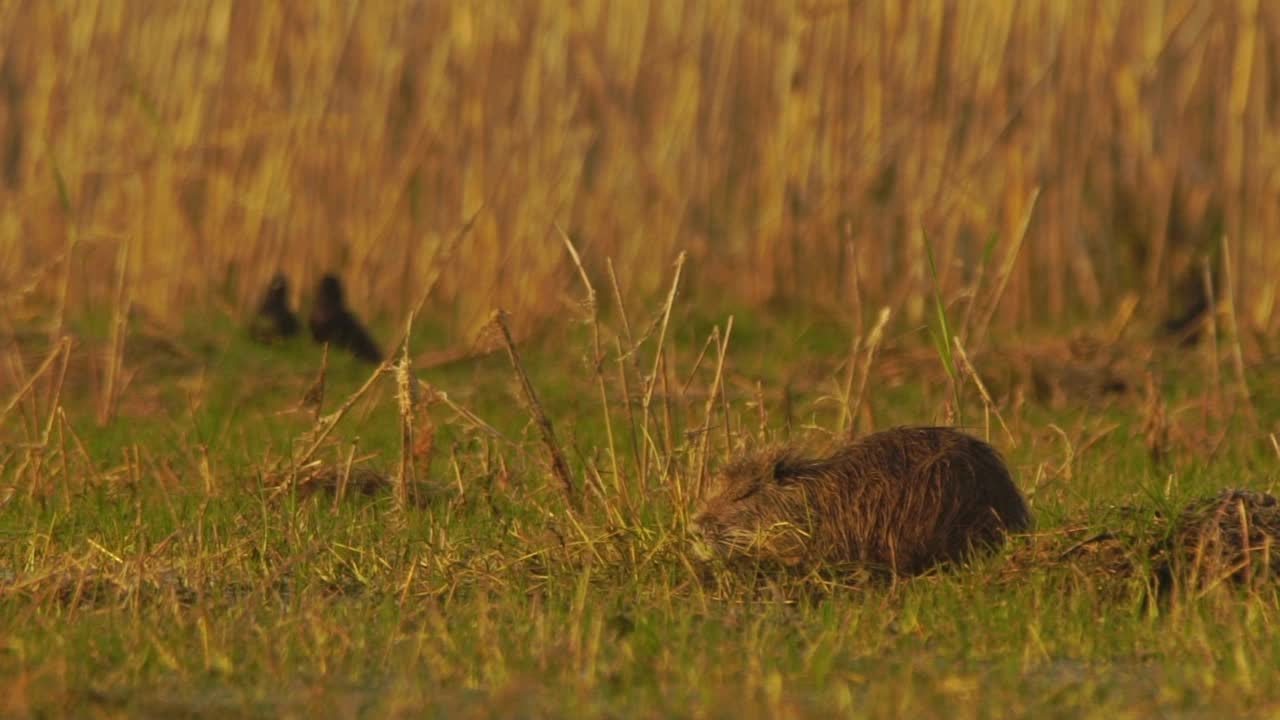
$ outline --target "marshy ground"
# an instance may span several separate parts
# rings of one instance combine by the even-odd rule
[[[123,344],[124,384],[105,415],[101,363],[113,344],[89,326],[68,346],[50,346],[33,333],[9,336],[2,353],[12,374],[4,430],[13,439],[0,459],[0,611],[5,629],[0,664],[5,713],[115,716],[616,714],[650,716],[952,715],[1129,713],[1264,714],[1276,708],[1278,585],[1261,570],[1247,582],[1172,583],[1162,574],[1182,506],[1225,488],[1273,489],[1280,391],[1266,362],[1214,378],[1210,347],[1179,349],[1121,339],[1144,372],[1164,379],[1124,392],[1073,393],[1056,403],[1037,400],[1031,376],[1002,388],[989,409],[973,381],[961,376],[958,396],[939,356],[915,334],[850,354],[850,333],[815,315],[704,318],[675,303],[655,383],[645,382],[658,342],[655,332],[630,352],[593,362],[592,326],[571,318],[523,341],[518,355],[567,460],[580,509],[572,511],[507,356],[473,344],[470,359],[414,370],[414,400],[403,413],[394,371],[369,384],[370,366],[336,353],[328,357],[320,406],[300,402],[315,386],[322,351],[301,337],[268,347],[255,343],[229,318],[168,340],[169,350],[141,336]],[[743,445],[782,438],[824,440],[843,424],[867,428],[955,418],[957,397],[965,426],[1003,449],[1036,519],[1036,529],[989,558],[892,583],[851,574],[798,574],[698,562],[683,534],[698,478]],[[597,327],[625,335],[616,313]],[[1066,354],[1054,363],[1088,372]]]

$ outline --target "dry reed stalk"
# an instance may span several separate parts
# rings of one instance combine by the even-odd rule
[[[1049,423],[1047,427],[1055,432],[1062,440],[1066,448],[1065,459],[1060,466],[1056,469],[1057,474],[1062,476],[1068,483],[1072,478],[1072,472],[1075,462],[1076,454],[1070,436],[1061,427],[1054,423]]]
[[[405,338],[400,346],[401,356],[393,371],[396,382],[396,393],[400,418],[400,439],[401,443],[399,464],[395,487],[395,496],[398,507],[403,512],[415,503],[416,473],[414,453],[415,448],[413,418],[415,411],[415,387],[411,375],[412,361],[409,350],[409,337],[415,315],[411,312],[405,322]]]
[[[860,333],[853,336],[846,361],[846,370],[843,385],[844,389],[836,431],[837,435],[843,437],[853,437],[856,432],[850,420],[852,416],[851,410],[853,398],[855,374],[858,366],[857,361],[862,342],[862,337]]]
[[[1258,417],[1249,386],[1244,365],[1236,306],[1236,296],[1232,272],[1233,263],[1229,238],[1224,234],[1221,239],[1223,276],[1224,285],[1223,293],[1227,301],[1225,317],[1232,357],[1233,366],[1238,392],[1245,405],[1247,417],[1254,428],[1258,428]]]
[[[853,404],[849,411],[850,423],[847,429],[846,437],[852,437],[857,428],[858,417],[861,412],[866,395],[866,390],[875,356],[882,341],[883,333],[891,315],[891,310],[888,306],[881,308],[868,340],[862,366],[857,393],[853,399]],[[850,362],[854,362],[855,358],[851,357]]]
[[[757,439],[762,442],[767,439],[768,414],[762,380],[757,379],[754,390],[754,400],[756,404],[757,416]],[[726,428],[726,450],[731,446],[731,435],[728,426],[728,411],[727,402],[722,404]]]
[[[649,449],[653,451],[655,457],[660,456],[660,451],[654,446],[650,432],[651,405],[654,389],[657,382],[664,357],[666,335],[672,308],[679,287],[682,270],[687,255],[682,251],[677,258],[671,284],[662,313],[652,369],[646,381],[641,405],[642,413],[641,433]],[[649,452],[644,452],[642,456],[640,471],[641,477],[647,477]],[[666,431],[670,432],[669,411]]]
[[[43,470],[56,422],[59,418],[63,418],[63,423],[59,426],[59,448],[57,452],[62,462],[64,484],[69,483],[70,479],[66,466],[65,434],[60,431],[66,425],[61,401],[70,355],[70,338],[64,338],[50,356],[60,358],[58,374],[54,380],[48,404],[47,416],[38,440],[26,448],[26,457],[34,461],[30,471],[32,492],[45,474]],[[64,494],[64,502],[69,504],[71,495],[69,486]],[[44,364],[32,379],[37,378],[43,373]],[[0,423],[4,415],[0,414]]]
[[[64,273],[60,283],[54,311],[54,320],[50,330],[52,337],[60,337],[64,334],[66,326],[66,317],[71,287],[73,280],[72,264],[75,251],[78,241],[78,233],[75,229],[75,224],[71,222],[63,255]],[[58,174],[59,188],[63,187],[60,174]],[[64,211],[69,215],[71,210],[68,204]],[[55,173],[57,173],[56,162],[55,160]],[[67,202],[64,196],[64,205]]]
[[[708,352],[713,345],[719,345],[718,325],[707,337],[692,364],[692,367],[680,387],[679,391],[681,398],[685,397],[689,388],[697,376],[698,370],[700,370]]]
[[[606,267],[614,297],[614,301],[618,310],[620,319],[623,325],[624,334],[629,350],[628,354],[632,355],[633,361],[638,363],[634,355],[635,342],[633,337],[631,324],[629,318],[611,258],[606,258]]]
[[[1142,418],[1141,433],[1153,464],[1157,466],[1162,466],[1169,450],[1170,431],[1167,404],[1160,392],[1156,376],[1148,369],[1144,375],[1144,402],[1141,414]]]
[[[848,278],[849,291],[850,313],[854,320],[855,326],[855,335],[859,337],[864,335],[863,301],[861,285],[855,245],[851,241],[846,241],[844,254],[848,268],[846,274]]]
[[[63,363],[62,375],[66,374],[65,369],[72,342],[69,337],[63,337],[49,353],[35,371],[26,381],[20,389],[13,395],[0,412],[0,423],[4,422],[8,415],[31,391],[35,384],[52,366],[55,361],[62,359]]]
[[[1208,258],[1202,258],[1201,267],[1201,275],[1205,296],[1208,305],[1206,313],[1209,338],[1206,349],[1210,362],[1210,372],[1215,410],[1221,410],[1223,401],[1222,380],[1218,343],[1219,333],[1217,317],[1218,311],[1211,267]],[[1205,412],[1208,413],[1209,408],[1205,406]]]
[[[422,287],[417,300],[410,312],[410,316],[418,317],[431,293],[435,290],[443,272],[443,265],[453,254],[463,239],[471,234],[478,218],[487,208],[487,203],[482,203],[451,237],[448,243],[440,243],[435,246],[428,265],[428,273],[425,282],[420,283]],[[405,342],[412,327],[406,326],[405,334],[399,341]],[[422,358],[418,358],[418,362],[422,363]]]
[[[957,335],[959,337],[967,342],[979,303],[980,293],[988,272],[986,252],[980,257],[973,274],[973,280],[966,290],[967,300]],[[993,236],[990,242],[994,242],[997,237]]]
[[[620,469],[617,458],[617,450],[606,383],[603,375],[604,354],[602,349],[597,294],[583,265],[580,256],[571,239],[558,222],[554,225],[576,268],[584,286],[586,294],[583,304],[588,313],[592,331],[592,371],[596,378],[605,430],[615,495],[618,501],[622,503],[629,517],[634,517],[630,506],[630,495]],[[610,508],[612,504],[601,493],[605,507]]]
[[[418,385],[428,403],[438,401],[442,402],[473,427],[494,438],[510,445],[512,441],[491,425],[480,418],[468,409],[458,404],[448,397],[447,393],[436,388],[425,381],[418,379]]]
[[[1111,322],[1104,341],[1108,345],[1118,344],[1129,326],[1140,303],[1141,299],[1137,293],[1127,293],[1121,300]]]
[[[719,394],[722,414],[724,438],[724,451],[727,452],[732,448],[733,426],[731,421],[728,394],[722,389]],[[767,418],[760,381],[757,379],[757,393],[760,401],[759,408],[761,427],[761,435],[763,436]]]
[[[132,301],[128,285],[126,281],[129,263],[129,241],[121,241],[117,262],[117,278],[110,332],[110,343],[106,358],[106,375],[97,420],[99,425],[107,425],[114,417],[118,398],[120,379],[123,369],[124,351],[128,324]]]
[[[354,462],[356,451],[356,444],[352,443],[347,452],[334,494],[333,504],[331,509],[333,513],[337,513],[340,504],[345,498],[351,477],[351,473]]]
[[[642,452],[631,394],[626,358],[631,358],[633,368],[638,367],[635,352],[636,351],[630,323],[611,258],[606,258],[606,265],[615,302],[622,324],[628,350],[624,354],[621,339],[615,337],[616,360],[622,391],[623,404],[627,415],[633,456],[637,470],[643,467],[641,459]],[[645,482],[645,476],[641,470],[639,477],[640,482]]]
[[[989,419],[990,413],[994,411],[998,421],[1006,434],[1007,440],[1011,447],[1017,447],[1017,442],[982,380],[969,358],[959,337],[954,337],[955,348],[965,370],[974,382],[984,402],[984,406],[987,416],[985,434],[985,439],[990,442],[990,426]]]
[[[322,353],[320,366],[316,376],[312,383],[304,392],[297,405],[293,410],[298,411],[310,411],[313,422],[319,420],[323,409],[330,345],[326,342],[322,347]]]
[[[529,410],[540,431],[543,442],[550,456],[552,472],[561,484],[567,501],[573,509],[581,509],[581,502],[572,479],[567,463],[555,435],[554,427],[538,399],[532,384],[520,360],[518,352],[505,318],[505,312],[500,309],[493,312],[491,318],[493,323],[501,332],[509,357]]]
[[[1001,265],[997,279],[997,283],[974,335],[977,342],[981,342],[986,336],[991,322],[1004,294],[1025,240],[1026,235],[1036,208],[1041,189],[1038,185],[1032,189],[1017,235],[1013,239]]]
[[[102,484],[102,476],[95,462],[91,458],[81,438],[67,418],[63,409],[59,407],[57,412],[62,433],[69,434],[74,442],[78,453],[85,468],[96,484]]]
[[[727,319],[723,339],[717,342],[717,361],[713,381],[703,413],[703,426],[701,430],[696,461],[696,474],[694,478],[694,486],[691,491],[692,497],[701,497],[705,480],[710,437],[712,430],[712,417],[718,396],[722,393],[724,364],[735,318],[731,314]],[[688,505],[682,501],[678,506],[683,509]],[[715,334],[720,334],[717,326]]]
[[[638,480],[642,483],[646,483],[646,477],[642,471],[643,466],[642,457],[644,455],[632,400],[626,357],[619,338],[615,338],[616,362],[619,380],[622,387],[623,404],[626,412],[630,435],[633,459],[638,472]]]
[[[662,383],[663,437],[664,443],[663,452],[669,458],[673,455],[676,445],[675,441],[676,433],[675,427],[676,417],[671,406],[675,396],[671,388],[673,375],[675,374],[673,357],[676,349],[668,345],[666,350],[661,357],[662,361],[659,370]]]
[[[210,459],[207,444],[201,443],[198,448],[200,452],[199,463],[199,471],[206,495],[213,497],[215,494],[216,485],[215,476]]]
[[[375,383],[388,369],[389,358],[375,368],[364,384],[348,397],[344,401],[334,412],[318,418],[315,425],[308,434],[304,452],[291,462],[290,476],[284,487],[290,487],[295,484],[298,469],[310,462],[312,458],[337,425],[356,403],[372,388]]]

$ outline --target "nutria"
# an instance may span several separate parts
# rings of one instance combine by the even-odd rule
[[[278,273],[272,277],[250,326],[250,334],[256,340],[268,343],[278,339],[291,337],[298,332],[299,324],[297,317],[291,310],[288,303],[288,282],[283,274]]]
[[[316,342],[327,343],[347,351],[362,360],[373,363],[381,362],[382,357],[379,348],[359,321],[345,305],[342,286],[338,278],[328,273],[320,281],[309,320],[312,337]]]
[[[727,558],[744,557],[778,561],[785,565],[816,564],[855,565],[906,575],[919,573],[941,562],[965,560],[974,549],[1001,545],[1007,532],[1023,531],[1031,524],[1028,509],[998,452],[985,442],[946,427],[895,428],[863,437],[822,458],[805,458],[789,447],[767,449],[736,460],[721,471],[692,523],[709,550]]]

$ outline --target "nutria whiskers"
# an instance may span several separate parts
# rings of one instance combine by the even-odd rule
[[[250,326],[250,335],[260,342],[271,342],[278,339],[291,337],[296,334],[299,328],[298,319],[288,306],[288,282],[283,274],[278,273],[272,277]]]
[[[320,281],[309,320],[309,324],[312,336],[316,342],[327,343],[350,352],[358,358],[371,363],[380,362],[382,357],[379,348],[359,321],[345,305],[342,287],[338,277],[328,273]]]
[[[820,458],[803,458],[793,448],[771,448],[736,460],[721,471],[692,523],[709,550],[726,558],[743,557],[779,561],[786,565],[857,565],[906,575],[919,573],[939,563],[964,561],[976,550],[1000,546],[1008,532],[1024,531],[1031,524],[1028,509],[998,452],[988,444],[948,427],[898,428],[866,436]]]

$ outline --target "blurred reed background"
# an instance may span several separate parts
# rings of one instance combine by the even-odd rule
[[[553,225],[558,222],[572,235],[592,273],[611,258],[627,295],[652,298],[669,282],[673,259],[687,249],[688,293],[755,306],[782,301],[844,309],[893,304],[907,320],[920,320],[932,287],[924,243],[935,251],[945,298],[994,300],[999,325],[1059,321],[1072,314],[1110,314],[1109,303],[1137,291],[1154,318],[1179,302],[1178,286],[1199,287],[1201,257],[1225,262],[1241,324],[1256,332],[1274,331],[1280,262],[1280,136],[1277,132],[1280,5],[1243,0],[942,1],[586,0],[343,2],[12,0],[0,3],[0,286],[9,317],[50,312],[74,314],[117,303],[120,291],[156,317],[175,324],[214,304],[244,313],[277,267],[292,275],[304,296],[322,271],[342,270],[354,305],[385,318],[399,318],[437,275],[428,306],[455,329],[472,327],[501,305],[525,323],[559,312],[579,281]],[[1008,266],[1004,292],[990,280]]]

